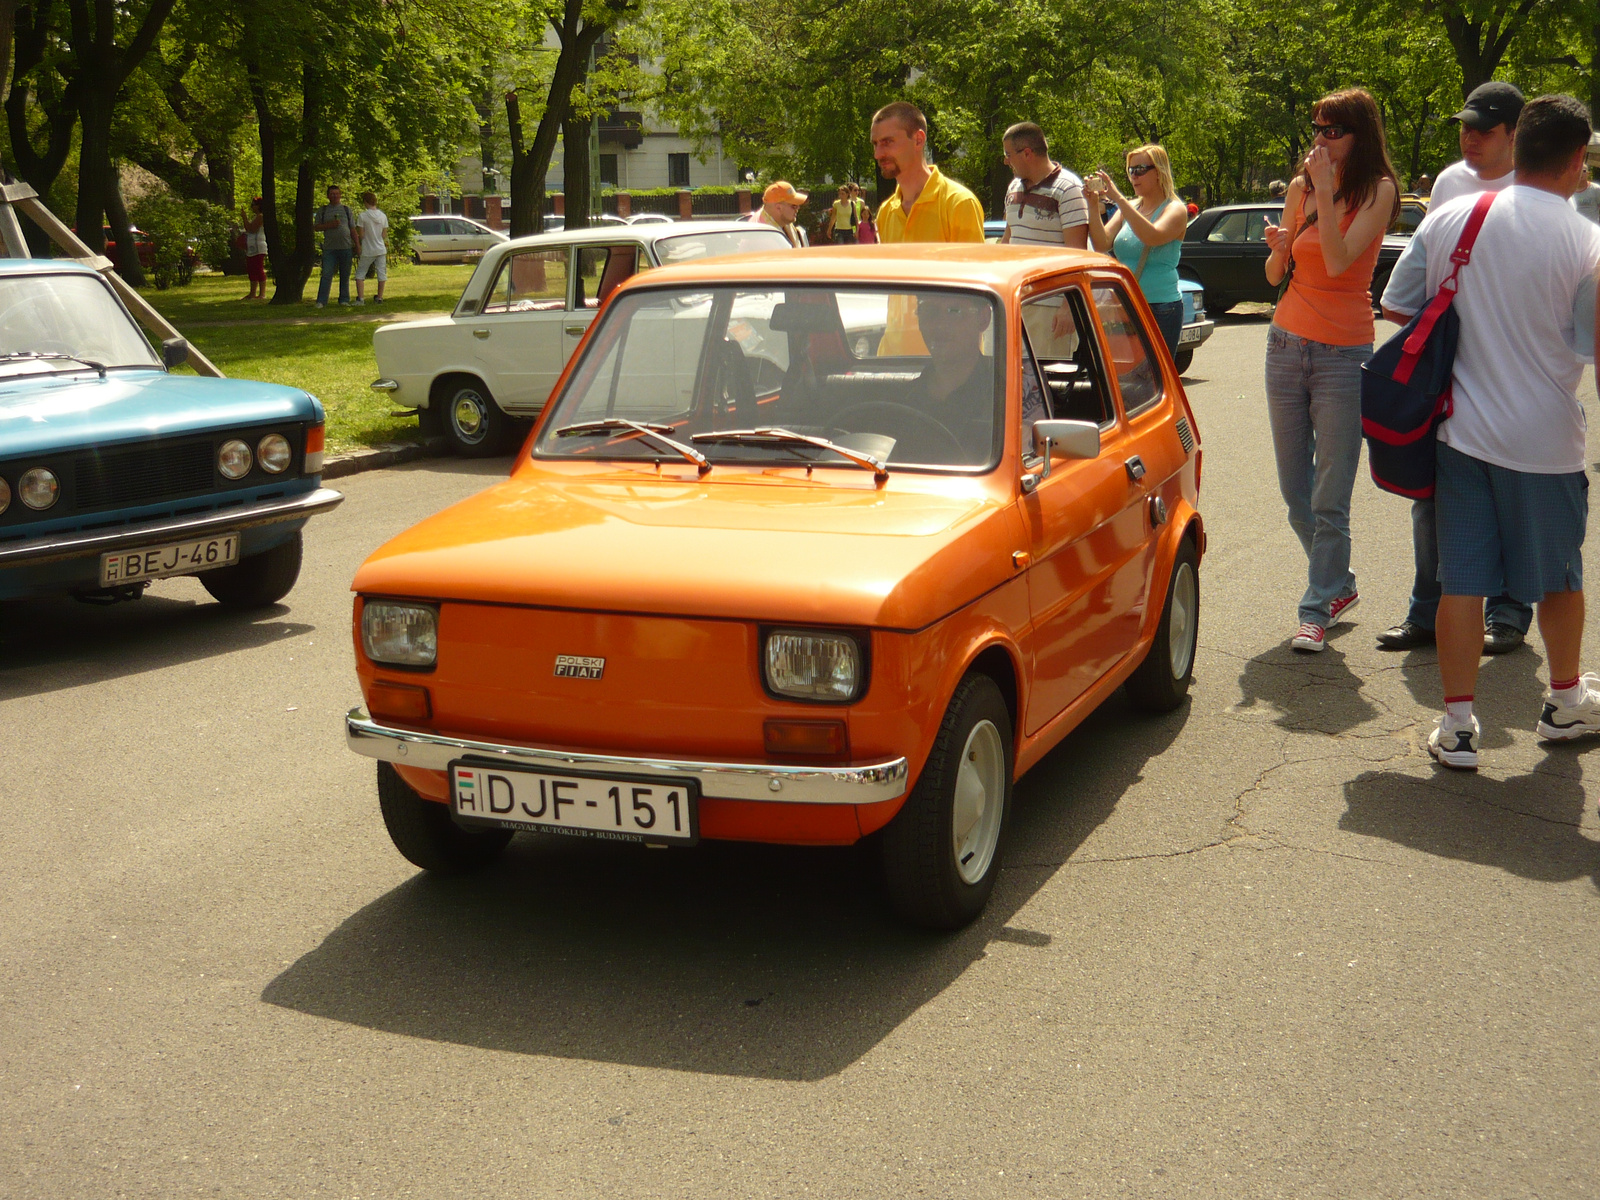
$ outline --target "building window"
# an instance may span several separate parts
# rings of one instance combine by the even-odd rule
[[[618,167],[618,155],[601,153],[599,157],[599,178],[602,186],[617,187],[619,182]]]
[[[668,157],[668,185],[672,187],[690,187],[690,155],[686,153],[670,153]]]

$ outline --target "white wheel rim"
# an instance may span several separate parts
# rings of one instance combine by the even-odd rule
[[[475,392],[464,392],[458,394],[452,408],[452,421],[462,440],[469,442],[480,441],[484,433],[485,419],[484,401]]]
[[[989,870],[998,843],[1006,784],[1004,747],[999,731],[992,722],[983,719],[972,729],[963,749],[956,780],[953,805],[952,842],[957,872],[965,883],[972,885],[982,880]]]
[[[1192,565],[1183,561],[1178,567],[1173,584],[1169,625],[1169,652],[1172,674],[1175,681],[1185,678],[1191,666],[1194,651],[1198,606],[1197,581]]]

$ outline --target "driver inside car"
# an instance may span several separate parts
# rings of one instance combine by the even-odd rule
[[[984,341],[992,320],[993,306],[984,296],[955,293],[921,294],[916,310],[921,334],[932,360],[911,387],[914,406],[950,431],[961,445],[965,461],[980,461],[988,456],[994,409],[994,363],[984,352]]]

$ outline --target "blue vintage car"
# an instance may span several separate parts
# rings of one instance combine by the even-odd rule
[[[138,597],[153,579],[192,574],[221,603],[242,608],[273,604],[292,589],[300,570],[303,528],[310,517],[339,505],[341,494],[321,487],[325,414],[319,401],[302,390],[264,383],[168,374],[189,352],[181,338],[164,342],[158,354],[104,278],[84,266],[59,260],[0,259],[0,600],[63,593],[99,603]]]

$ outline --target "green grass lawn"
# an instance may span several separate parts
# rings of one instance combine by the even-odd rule
[[[189,286],[143,292],[147,299],[229,377],[255,379],[303,388],[317,396],[327,409],[327,445],[331,453],[384,442],[416,440],[419,436],[416,418],[396,416],[393,402],[368,387],[377,375],[371,341],[376,324],[398,312],[410,315],[451,311],[473,270],[473,265],[391,265],[384,305],[371,304],[375,284],[367,282],[368,303],[364,308],[313,307],[318,277],[313,273],[302,305],[278,306],[241,300],[249,285],[241,276],[198,275]]]

